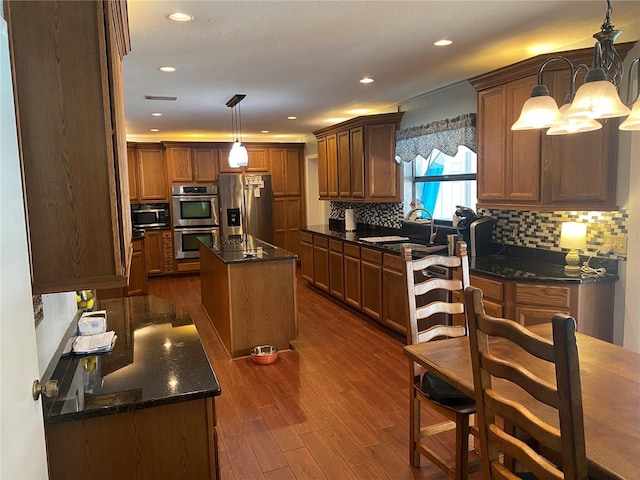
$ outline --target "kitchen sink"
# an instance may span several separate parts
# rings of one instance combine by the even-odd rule
[[[447,245],[429,245],[407,241],[402,241],[398,242],[390,243],[385,243],[382,247],[386,249],[391,250],[395,252],[401,252],[402,246],[405,245],[411,248],[413,252],[420,253],[424,253],[428,255],[438,253],[447,250]]]

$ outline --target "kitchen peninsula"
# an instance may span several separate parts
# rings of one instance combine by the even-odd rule
[[[262,241],[248,234],[222,239],[211,247],[200,242],[200,256],[202,304],[207,315],[231,358],[235,358],[248,355],[251,348],[260,345],[275,345],[279,350],[288,349],[291,341],[297,337],[297,313],[295,295],[295,254]]]
[[[43,397],[44,420],[49,464],[49,479],[143,478],[204,479],[218,479],[215,397],[221,394],[221,389],[203,348],[197,330],[187,309],[179,307],[154,296],[134,296],[100,301],[99,308],[108,311],[107,326],[119,336],[111,353],[96,355],[65,355],[58,361],[51,378],[58,381],[59,390],[53,398]]]

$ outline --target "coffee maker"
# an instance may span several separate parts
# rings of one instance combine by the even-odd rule
[[[455,214],[458,219],[457,225],[458,237],[466,242],[468,247],[470,256],[474,257],[489,256],[492,252],[492,237],[493,227],[496,222],[495,218],[479,215],[470,208],[462,206],[457,206]]]

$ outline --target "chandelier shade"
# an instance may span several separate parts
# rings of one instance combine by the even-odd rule
[[[599,80],[597,81],[588,81],[579,88],[574,99],[566,113],[567,118],[585,118],[597,119],[612,118],[624,116],[630,114],[630,109],[623,104],[613,83],[606,80]]]
[[[548,96],[534,96],[528,99],[523,106],[520,116],[516,122],[511,127],[512,130],[526,130],[546,128],[556,125],[561,121],[561,116],[556,102],[552,97]]]
[[[556,125],[548,129],[546,133],[548,135],[561,135],[585,132],[598,130],[602,128],[602,124],[594,119],[588,118],[566,118],[566,112],[569,108],[569,104],[567,103],[560,108],[561,121]]]

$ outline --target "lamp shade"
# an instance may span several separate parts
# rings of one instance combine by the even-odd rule
[[[237,141],[233,143],[233,145],[229,154],[229,166],[232,168],[236,168],[248,165],[248,153],[245,146],[241,142]]]
[[[561,121],[561,116],[557,104],[553,98],[547,95],[541,96],[533,96],[528,99],[523,106],[521,113],[517,121],[512,125],[511,130],[526,130],[546,128],[556,125]]]
[[[631,110],[631,113],[619,127],[620,130],[631,131],[636,131],[640,130],[640,98],[634,104]]]
[[[584,83],[577,91],[574,99],[566,113],[566,118],[583,118],[585,117],[594,119],[618,117],[628,115],[631,110],[621,102],[615,86],[610,82],[605,80]]]
[[[602,128],[602,124],[594,119],[588,118],[565,118],[567,110],[569,109],[569,104],[565,104],[559,109],[562,119],[559,124],[548,129],[546,133],[548,135],[561,135],[585,132],[597,130]]]
[[[560,241],[560,247],[571,250],[586,249],[586,234],[587,226],[585,223],[573,222],[562,222]]]

